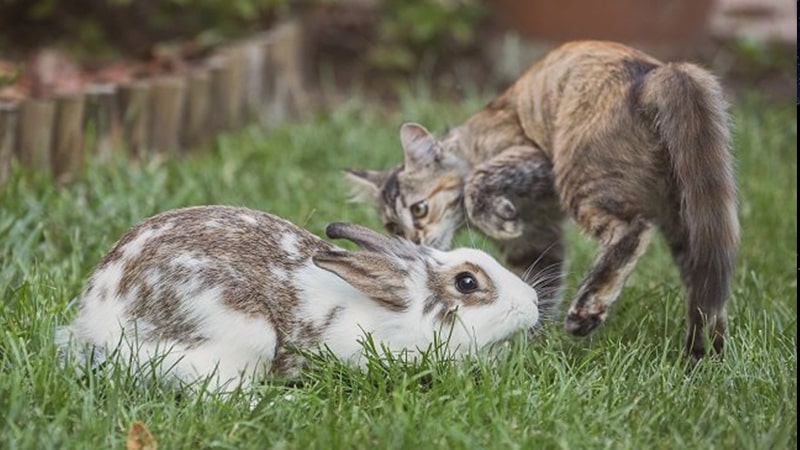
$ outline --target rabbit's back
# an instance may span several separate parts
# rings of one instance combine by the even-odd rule
[[[240,369],[257,358],[273,362],[273,371],[281,369],[282,350],[285,344],[297,339],[299,297],[292,281],[293,274],[309,263],[314,251],[331,249],[330,245],[284,220],[268,214],[243,208],[216,206],[206,206],[169,211],[149,218],[134,227],[119,240],[96,268],[81,299],[79,314],[72,331],[94,345],[112,347],[124,341],[135,341],[138,346],[169,346],[173,355],[180,360],[177,369],[193,370],[199,373],[210,373],[218,362],[220,367]],[[148,354],[158,352],[154,347],[143,351]]]

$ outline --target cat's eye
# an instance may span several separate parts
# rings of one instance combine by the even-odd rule
[[[478,282],[474,275],[468,272],[462,272],[457,275],[455,279],[455,286],[458,291],[464,294],[467,294],[476,291],[479,287]]]
[[[414,218],[419,219],[425,217],[428,213],[428,204],[427,200],[423,200],[418,202],[411,205],[410,210],[411,213]]]

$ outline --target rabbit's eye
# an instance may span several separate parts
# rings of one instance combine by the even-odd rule
[[[465,294],[473,292],[478,289],[478,282],[474,276],[474,275],[468,272],[463,272],[456,275],[455,283],[456,289],[460,292]]]
[[[411,205],[410,210],[411,213],[414,218],[419,219],[425,217],[428,213],[428,204],[427,200],[423,200],[418,202]]]

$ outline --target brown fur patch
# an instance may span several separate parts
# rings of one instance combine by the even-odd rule
[[[447,313],[456,307],[471,307],[481,305],[490,304],[497,301],[497,288],[492,280],[479,266],[468,262],[444,269],[427,266],[427,285],[430,295],[426,300],[423,310],[423,314],[429,314],[438,307],[437,318],[441,320],[445,320]],[[466,294],[458,291],[455,286],[457,276],[465,272],[472,274],[475,278],[479,287],[476,291]]]
[[[188,297],[178,295],[178,288],[187,289],[190,282],[198,295],[211,289],[219,289],[222,303],[232,309],[264,320],[265,326],[273,325],[277,331],[278,346],[306,344],[320,334],[306,326],[297,315],[298,298],[287,278],[310,259],[312,252],[330,250],[332,246],[283,220],[254,210],[230,207],[195,207],[166,212],[145,220],[122,237],[97,268],[100,272],[115,263],[123,264],[123,274],[115,295],[131,297],[128,312],[132,318],[145,321],[151,325],[147,339],[170,339],[190,345],[202,342],[206,337],[199,334],[199,324],[187,318],[182,302]],[[123,249],[146,231],[162,229],[170,223],[173,227],[142,242],[140,251],[132,256],[126,256]],[[288,258],[281,242],[283,235],[296,239],[297,255]],[[183,257],[189,264],[180,263]]]

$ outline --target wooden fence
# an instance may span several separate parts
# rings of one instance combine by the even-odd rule
[[[81,92],[47,98],[29,98],[19,102],[0,101],[0,186],[5,184],[15,163],[36,171],[47,171],[57,182],[69,181],[78,173],[88,157],[106,161],[116,156],[114,152],[124,152],[126,157],[140,159],[159,154],[177,155],[209,144],[217,134],[237,129],[247,124],[275,125],[300,112],[307,104],[302,78],[302,33],[298,23],[286,22],[256,37],[221,47],[201,64],[184,74],[142,79],[123,84],[92,84]]]

